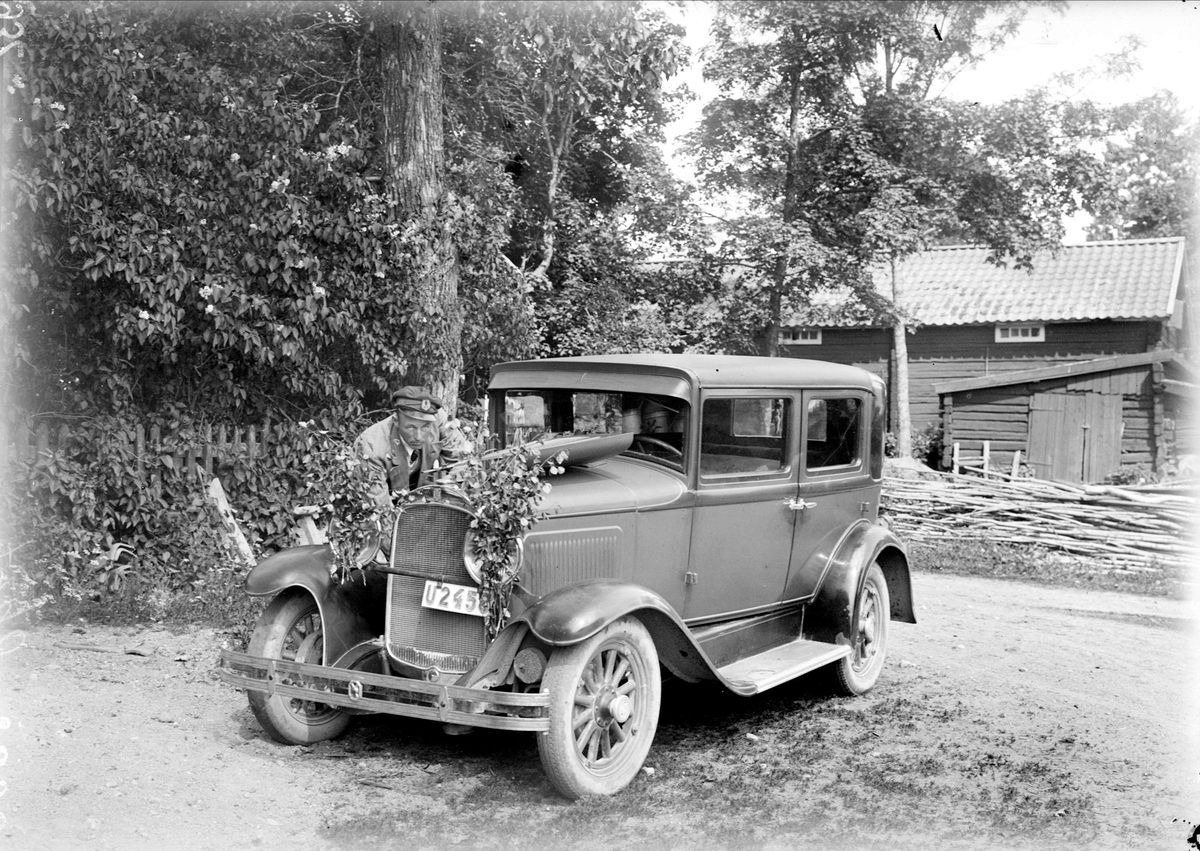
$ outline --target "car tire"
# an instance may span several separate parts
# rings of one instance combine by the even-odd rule
[[[661,699],[661,676],[656,648],[647,630],[638,619],[625,616],[581,643],[553,651],[542,681],[542,690],[550,694],[550,729],[537,736],[542,765],[559,793],[572,800],[588,795],[612,795],[625,788],[639,772],[650,749],[657,726]]]
[[[316,664],[323,664],[323,649],[321,616],[315,600],[305,592],[287,591],[275,597],[258,620],[247,649],[249,655]],[[251,710],[267,734],[276,741],[287,744],[309,744],[334,738],[344,732],[351,719],[346,713],[327,705],[276,694],[247,691]]]
[[[834,665],[834,687],[845,696],[856,696],[868,692],[877,681],[885,663],[890,620],[890,605],[887,584],[881,569],[877,563],[872,563],[868,569],[858,596],[851,628],[852,638],[852,653]]]

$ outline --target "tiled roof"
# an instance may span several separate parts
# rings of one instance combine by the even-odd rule
[[[905,259],[899,268],[902,306],[920,323],[928,325],[963,325],[980,323],[1076,321],[1098,319],[1164,319],[1172,315],[1183,262],[1184,241],[1182,237],[1098,242],[1062,246],[1055,255],[1047,252],[1034,257],[1033,272],[986,263],[987,248],[972,246],[936,248]],[[883,271],[875,277],[879,291],[890,295],[890,278]]]

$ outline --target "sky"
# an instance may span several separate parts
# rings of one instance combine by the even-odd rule
[[[1200,114],[1200,88],[1196,81],[1200,74],[1200,0],[1073,0],[1062,15],[1045,9],[1031,11],[1016,38],[970,73],[959,76],[946,91],[947,97],[993,102],[1018,95],[1061,72],[1079,70],[1093,63],[1099,57],[1116,51],[1126,35],[1135,35],[1144,43],[1139,53],[1141,69],[1124,80],[1096,81],[1082,91],[1080,96],[1104,103],[1130,102],[1166,88],[1175,92],[1182,104]]]
[[[1080,91],[1078,96],[1109,105],[1144,98],[1163,88],[1174,92],[1184,107],[1200,116],[1200,0],[1070,0],[1063,12],[1035,9],[1030,12],[1016,36],[972,71],[959,75],[943,93],[948,98],[994,103],[1018,96],[1064,72],[1081,71],[1121,47],[1126,36],[1136,35],[1143,44],[1137,55],[1141,67],[1127,78],[1116,80],[1094,80]],[[687,42],[695,55],[705,44],[713,6],[706,0],[692,0],[681,19],[688,29]],[[687,106],[667,134],[669,141],[693,129],[698,121],[707,89],[697,64],[683,79],[701,98]],[[1067,242],[1081,241],[1084,220],[1068,223]]]
[[[961,74],[944,92],[947,97],[991,103],[1018,96],[1062,72],[1079,71],[1120,48],[1125,37],[1134,34],[1144,43],[1139,52],[1140,69],[1126,79],[1096,81],[1082,91],[1080,96],[1104,103],[1127,102],[1145,97],[1162,88],[1174,91],[1182,104],[1200,114],[1200,16],[1200,0],[1071,0],[1063,13],[1033,8],[1016,36],[972,71]],[[705,45],[714,4],[705,0],[689,0],[681,19],[688,29],[686,40],[694,55]],[[703,96],[706,88],[698,62],[684,78],[686,83]],[[701,104],[695,103],[681,118],[677,132],[686,132],[698,118]]]

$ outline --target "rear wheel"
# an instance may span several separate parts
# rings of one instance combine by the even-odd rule
[[[573,646],[559,649],[551,655],[541,687],[550,694],[550,730],[538,736],[539,752],[544,768],[556,788],[567,798],[575,799],[585,795],[611,795],[628,786],[643,765],[656,731],[661,695],[661,677],[656,649],[645,627],[636,618],[628,617],[615,621],[593,637]]]
[[[320,613],[315,600],[306,593],[292,591],[279,594],[266,608],[255,627],[247,651],[250,655],[315,664],[323,664],[323,639]],[[305,744],[327,740],[342,734],[351,718],[343,712],[327,705],[276,694],[248,691],[249,704],[256,718],[272,739],[287,744]]]
[[[886,581],[878,564],[873,562],[868,570],[858,598],[851,633],[852,653],[835,664],[835,685],[840,692],[848,696],[862,695],[874,686],[882,670],[885,661],[890,619],[890,603]]]

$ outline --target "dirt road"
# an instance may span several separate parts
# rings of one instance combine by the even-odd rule
[[[1187,851],[1192,824],[1200,821],[1200,671],[1194,606],[1179,601],[919,573],[913,578],[919,625],[894,625],[889,663],[878,689],[863,698],[845,701],[794,683],[752,700],[727,698],[709,688],[672,685],[647,772],[618,801],[563,803],[543,780],[529,737],[498,733],[446,738],[436,725],[365,718],[342,740],[299,749],[266,741],[240,694],[211,678],[220,636],[206,629],[114,628],[93,625],[38,627],[2,642],[0,845],[11,849],[319,848],[408,847],[609,847],[629,841],[662,848],[791,848],[824,838],[826,847],[853,847],[866,838],[889,847],[1026,847],[1157,848]],[[63,647],[83,643],[140,649],[146,656]]]

